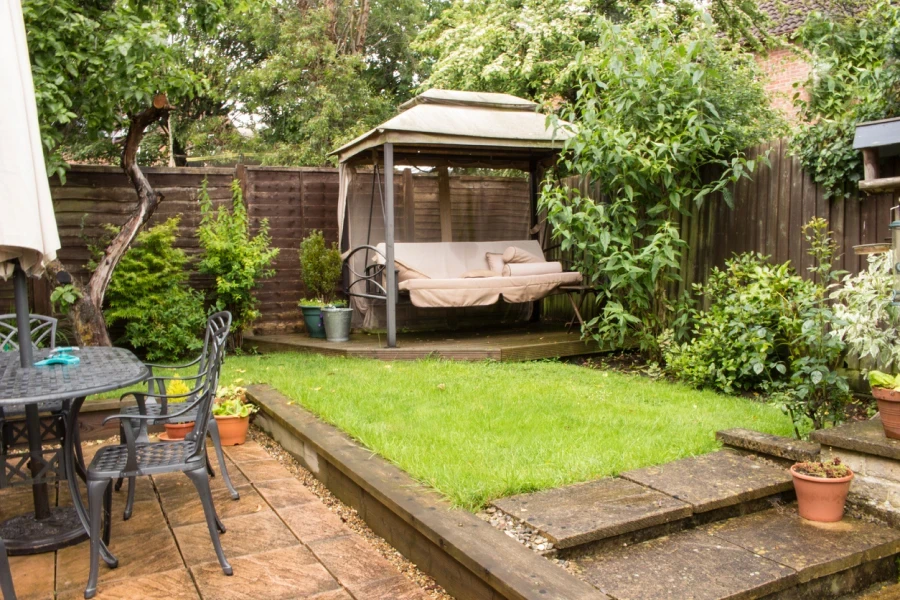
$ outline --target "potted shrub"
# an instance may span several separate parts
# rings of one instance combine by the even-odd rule
[[[892,439],[900,439],[900,376],[896,377],[879,371],[874,370],[867,373],[872,392],[877,401],[885,436]]]
[[[258,410],[256,406],[247,402],[244,388],[232,385],[220,387],[217,392],[217,396],[212,411],[219,429],[220,438],[222,446],[232,446],[242,444],[246,441],[250,416]]]
[[[188,399],[186,395],[191,391],[188,385],[178,377],[176,372],[173,379],[166,384],[165,391],[167,395],[177,397],[175,401],[170,401],[170,412],[177,412],[177,404],[183,402]],[[189,421],[185,422],[164,422],[165,434],[164,440],[181,440],[194,428],[194,421]]]
[[[349,335],[351,327],[352,309],[347,307],[347,303],[343,301],[334,301],[328,306],[322,308],[323,320],[327,341],[332,342],[345,342],[349,341]]]
[[[315,297],[300,300],[299,305],[302,311],[307,332],[311,337],[326,338],[322,309],[331,303],[335,294],[335,289],[340,279],[342,271],[342,260],[337,245],[333,243],[329,249],[326,244],[322,232],[314,230],[301,242],[300,256],[302,275],[305,287]]]
[[[837,522],[843,517],[845,504],[854,473],[836,457],[833,460],[822,462],[804,462],[794,464],[790,469],[797,497],[799,513],[801,517],[811,521],[828,522]]]

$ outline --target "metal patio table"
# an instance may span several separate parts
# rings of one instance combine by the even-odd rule
[[[77,432],[79,412],[86,397],[95,394],[115,390],[142,382],[149,378],[151,372],[134,354],[124,349],[107,347],[84,347],[73,353],[81,359],[79,365],[22,368],[18,351],[0,353],[0,408],[24,407],[28,442],[28,452],[17,459],[4,454],[0,482],[4,486],[32,483],[34,511],[0,523],[0,537],[5,540],[10,554],[31,554],[51,551],[77,543],[87,538],[89,527],[88,514],[79,492],[79,479],[84,479],[83,466],[76,456],[76,435],[65,434],[61,450],[44,448],[42,444],[47,441],[47,427],[39,415],[38,403],[60,401],[67,403],[65,432]],[[67,480],[73,507],[50,507],[48,482]],[[105,561],[113,567],[117,561],[103,544],[102,554]],[[49,350],[34,351],[34,361],[48,357]]]

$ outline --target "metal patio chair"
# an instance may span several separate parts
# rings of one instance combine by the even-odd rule
[[[230,312],[222,311],[208,317],[202,352],[197,358],[190,362],[180,365],[167,365],[147,364],[151,371],[151,378],[148,383],[147,401],[137,406],[124,408],[120,414],[127,415],[145,415],[157,418],[141,421],[142,432],[137,436],[139,442],[149,441],[146,434],[147,426],[161,424],[165,422],[193,422],[197,417],[197,411],[183,411],[183,405],[179,404],[170,405],[166,393],[166,384],[175,378],[158,376],[157,372],[161,370],[171,371],[189,369],[196,366],[198,375],[176,378],[184,381],[194,381],[196,387],[208,363],[213,341],[224,355],[224,348],[230,331],[232,316]],[[208,433],[213,443],[223,480],[233,500],[239,500],[239,493],[235,488],[228,473],[217,424],[214,418],[209,417]],[[135,489],[130,477],[124,516],[124,520],[128,520],[132,515]],[[124,430],[127,423],[123,420],[120,424],[120,443],[124,443]],[[115,486],[116,491],[120,490],[124,479],[119,479]],[[173,411],[180,413],[177,418],[170,418]],[[210,475],[216,475],[207,462]]]
[[[120,414],[105,418],[104,424],[115,419],[127,423],[122,428],[125,444],[101,447],[87,468],[87,488],[90,519],[90,572],[84,596],[88,600],[96,595],[101,545],[101,523],[111,521],[111,494],[113,482],[118,479],[178,472],[184,472],[195,486],[202,504],[212,543],[223,572],[231,576],[233,571],[223,552],[219,536],[225,529],[216,514],[209,482],[207,449],[205,442],[209,427],[212,407],[224,350],[214,336],[210,341],[208,356],[202,373],[198,375],[199,386],[184,395],[157,395],[156,399],[177,400],[186,399],[183,407],[172,411],[162,419],[180,419],[191,413],[197,415],[192,431],[181,441],[165,441],[141,443],[138,439],[146,430],[146,424],[159,421],[161,416],[142,414]],[[133,396],[143,406],[149,395],[142,392],[128,392],[123,397]],[[133,480],[130,489],[135,489]]]

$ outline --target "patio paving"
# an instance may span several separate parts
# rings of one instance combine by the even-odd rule
[[[263,599],[270,600],[411,600],[428,598],[426,592],[391,564],[289,471],[256,442],[248,441],[245,445],[226,448],[229,473],[242,498],[232,501],[220,477],[211,479],[217,511],[228,531],[220,538],[235,574],[231,577],[223,575],[214,554],[198,497],[190,481],[181,473],[139,479],[133,518],[123,523],[125,492],[114,493],[111,549],[119,559],[119,568],[110,570],[101,562],[98,599],[237,600]],[[23,600],[68,600],[82,597],[88,573],[88,541],[54,553],[10,558],[18,597]],[[12,489],[0,493],[0,515],[4,518],[29,509],[30,490]],[[61,505],[70,502],[67,489],[60,489],[57,500]],[[86,448],[87,460],[99,446]],[[211,455],[216,472],[219,466]]]

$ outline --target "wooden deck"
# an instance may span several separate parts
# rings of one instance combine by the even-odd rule
[[[285,334],[244,336],[244,348],[255,348],[260,352],[306,352],[327,355],[372,358],[384,360],[413,360],[433,356],[454,360],[476,360],[519,361],[587,355],[607,351],[591,341],[582,341],[576,327],[570,334],[563,325],[534,324],[529,326],[480,331],[454,331],[398,333],[398,348],[387,348],[385,334],[353,333],[349,342],[334,343],[308,337],[304,334]]]

